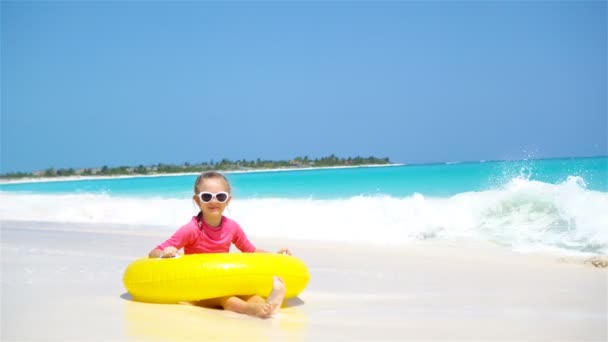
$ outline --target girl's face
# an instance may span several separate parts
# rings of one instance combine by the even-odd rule
[[[214,194],[222,192],[228,193],[229,189],[226,183],[223,179],[219,178],[208,178],[204,179],[198,187],[198,193],[194,196],[194,200],[202,211],[204,216],[208,217],[211,216],[221,216],[223,212],[228,205],[232,197],[229,195],[227,200],[223,203],[218,201],[215,195],[209,202],[203,202],[197,194],[203,192],[208,192]]]

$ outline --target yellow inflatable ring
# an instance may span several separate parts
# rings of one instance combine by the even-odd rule
[[[191,301],[235,295],[253,295],[268,296],[272,288],[272,279],[274,275],[282,277],[286,287],[286,298],[292,298],[298,295],[307,285],[310,277],[307,267],[302,261],[292,256],[270,253],[220,253],[216,254],[196,254],[167,259],[145,258],[139,259],[131,263],[124,272],[123,283],[135,301],[158,303],[173,303]]]

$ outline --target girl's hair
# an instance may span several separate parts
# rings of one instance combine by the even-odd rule
[[[198,188],[201,183],[206,179],[211,179],[213,178],[218,179],[222,179],[225,183],[227,188],[227,192],[231,194],[231,189],[230,184],[226,177],[222,174],[218,172],[212,171],[208,172],[205,172],[201,174],[197,177],[195,182],[194,185],[194,193],[198,195]]]

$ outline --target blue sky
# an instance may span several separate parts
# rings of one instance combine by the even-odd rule
[[[2,99],[0,172],[29,171],[47,168],[84,167],[193,162],[226,159],[288,159],[298,156],[320,157],[325,155],[390,157],[393,162],[418,163],[425,162],[607,155],[607,39],[607,6],[606,1],[407,2],[22,2],[1,1],[1,63]]]

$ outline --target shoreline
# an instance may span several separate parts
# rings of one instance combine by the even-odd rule
[[[413,255],[430,255],[447,253],[460,259],[482,262],[484,255],[491,255],[506,260],[530,260],[555,264],[562,264],[579,265],[608,271],[608,255],[577,252],[538,250],[525,252],[488,242],[476,241],[423,240],[400,244],[386,245],[376,243],[330,240],[324,240],[316,238],[296,238],[249,234],[250,241],[263,241],[279,248],[286,242],[290,243],[322,246],[335,250],[352,248],[360,250],[398,250],[400,254],[409,257]],[[6,225],[29,231],[66,233],[82,233],[109,236],[129,236],[134,237],[164,239],[174,231],[163,225],[124,223],[62,222],[54,221],[18,220],[1,220],[2,225]]]
[[[0,185],[7,184],[15,184],[38,183],[53,182],[70,181],[93,180],[125,179],[132,178],[163,177],[179,176],[198,175],[203,172],[181,172],[179,173],[164,173],[150,174],[128,175],[109,175],[89,176],[41,177],[0,180]],[[265,172],[283,172],[304,171],[313,170],[336,169],[366,168],[387,167],[396,167],[408,165],[401,163],[390,163],[388,164],[367,164],[347,166],[342,165],[340,166],[314,167],[302,167],[286,168],[264,169],[238,170],[208,170],[215,171],[225,174],[258,173]]]

